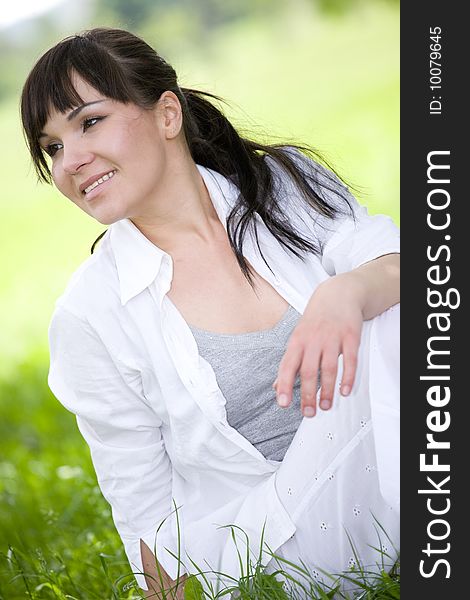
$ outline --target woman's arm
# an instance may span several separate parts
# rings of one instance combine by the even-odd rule
[[[337,373],[338,356],[343,354],[343,372],[341,384],[341,395],[348,395],[354,383],[359,345],[363,320],[368,320],[378,315],[399,301],[399,254],[388,254],[366,263],[348,272],[338,274],[320,284],[309,301],[303,314],[290,338],[287,348],[279,367],[278,376],[274,385],[280,406],[288,406],[291,402],[293,385],[298,372],[301,379],[301,405],[304,416],[313,416],[316,411],[316,392],[319,371],[321,380],[320,407],[325,410],[331,407]]]
[[[382,256],[358,267],[350,272],[336,276],[342,279],[345,285],[350,285],[353,293],[355,288],[361,305],[364,320],[372,319],[400,301],[400,254],[395,253]]]
[[[87,321],[60,306],[55,312],[49,329],[51,360],[48,385],[61,403],[74,414],[81,433],[88,444],[101,491],[111,506],[113,519],[125,547],[131,568],[139,585],[145,590],[146,583],[140,548],[143,539],[148,547],[156,547],[156,552],[166,571],[176,576],[178,564],[169,551],[175,553],[177,548],[176,528],[172,518],[172,469],[161,432],[161,422],[154,410],[143,401],[135,377],[132,386],[112,359],[102,340]]]

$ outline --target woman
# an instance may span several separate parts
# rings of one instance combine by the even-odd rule
[[[31,155],[40,179],[53,182],[65,197],[108,228],[96,252],[78,269],[57,305],[50,327],[51,360],[49,386],[63,405],[77,415],[78,427],[89,445],[101,490],[112,507],[114,521],[141,589],[151,596],[198,568],[239,576],[237,549],[231,538],[230,524],[244,531],[255,555],[263,539],[264,563],[270,559],[269,550],[290,561],[304,560],[318,579],[321,568],[338,573],[355,561],[347,535],[351,536],[365,565],[376,560],[369,545],[377,545],[374,517],[393,536],[397,534],[396,483],[393,468],[398,452],[385,438],[396,423],[393,331],[396,324],[398,295],[398,234],[391,220],[383,216],[369,217],[335,176],[294,147],[266,146],[242,138],[204,93],[179,87],[175,71],[142,40],[123,30],[95,29],[60,42],[37,61],[22,91],[22,119]]]

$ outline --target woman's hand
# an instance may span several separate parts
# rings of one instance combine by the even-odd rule
[[[316,409],[316,396],[318,376],[321,382],[320,407],[325,410],[331,407],[337,373],[338,356],[343,355],[343,372],[340,386],[342,395],[347,396],[350,392],[354,383],[363,320],[371,319],[399,301],[399,254],[389,254],[368,262],[349,272],[334,276],[319,285],[310,299],[303,314],[289,340],[286,351],[279,366],[278,376],[273,385],[276,391],[279,405],[284,407],[290,405],[294,382],[299,372],[301,380],[301,406],[304,416],[314,416]]]
[[[341,394],[348,395],[354,383],[363,319],[361,290],[351,272],[332,277],[318,286],[293,332],[289,340],[286,351],[281,361],[275,385],[279,405],[284,407],[290,405],[294,382],[299,372],[301,380],[301,406],[304,416],[311,417],[316,413],[316,399],[318,376],[321,382],[320,405],[322,409],[329,409],[333,400],[339,354],[343,354],[343,372],[341,384]]]
[[[179,577],[177,581],[172,580],[171,578],[157,561],[153,553],[146,543],[141,538],[140,543],[140,548],[145,579],[149,590],[141,590],[145,597],[155,600],[163,600],[167,599],[178,600],[184,600],[184,585],[188,577],[185,573]]]

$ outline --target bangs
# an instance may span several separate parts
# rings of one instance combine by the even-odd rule
[[[132,91],[121,66],[108,50],[85,34],[64,39],[40,58],[29,75],[23,88],[21,99],[21,116],[26,140],[38,178],[50,184],[52,180],[46,154],[39,143],[41,134],[50,115],[54,110],[62,113],[77,107],[83,103],[73,84],[73,78],[78,75],[101,94],[111,99],[126,103],[132,101],[138,103],[138,99],[134,98]]]

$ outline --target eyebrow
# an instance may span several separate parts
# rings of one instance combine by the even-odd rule
[[[82,110],[88,106],[95,104],[104,102],[106,100],[99,100],[97,101],[87,102],[73,110],[67,115],[67,121],[70,121],[78,115]]]
[[[85,103],[71,111],[67,116],[67,121],[71,121],[72,120],[85,108],[91,105],[92,105],[104,102],[105,100],[101,100],[93,101]],[[48,133],[41,132],[39,136],[39,138],[48,137]]]

